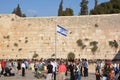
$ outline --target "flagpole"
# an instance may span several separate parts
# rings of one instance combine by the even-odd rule
[[[68,30],[59,25],[57,25],[55,29],[55,59],[57,59],[57,44],[58,46],[57,41],[57,33],[61,34],[63,36],[67,36]]]
[[[56,54],[57,50],[57,27],[55,25],[55,61],[57,58],[57,52]]]

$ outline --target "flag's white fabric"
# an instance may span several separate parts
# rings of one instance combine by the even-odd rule
[[[64,36],[67,36],[68,30],[64,28],[59,25],[57,25],[57,33],[58,33]]]

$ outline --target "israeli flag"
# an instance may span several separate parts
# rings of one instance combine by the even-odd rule
[[[68,30],[64,28],[59,25],[57,25],[57,33],[58,33],[64,36],[67,36]]]

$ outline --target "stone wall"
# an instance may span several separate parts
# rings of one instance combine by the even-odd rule
[[[109,41],[111,41],[116,40],[119,45],[120,45],[120,14],[108,15],[103,15],[83,16],[75,16],[69,17],[71,16],[57,17],[33,17],[21,18],[17,16],[12,14],[7,14],[9,15],[0,15],[0,58],[4,58],[8,59],[15,58],[27,58],[31,59],[34,53],[35,53],[39,54],[39,58],[51,58],[53,53],[54,55],[56,49],[56,57],[61,58],[67,58],[68,53],[71,52],[75,53],[77,59],[78,58],[97,59],[113,59],[120,47],[116,49],[109,46]],[[55,36],[56,31],[56,27],[58,24],[62,26],[68,30],[69,31],[67,37],[61,36],[63,35],[57,34]],[[97,44],[98,48],[96,52],[95,50],[94,56],[92,51],[91,50],[92,46],[90,46],[90,42],[91,42],[95,41],[99,43]],[[77,45],[76,41],[80,39],[81,39],[83,43],[83,44],[87,46],[83,49]]]

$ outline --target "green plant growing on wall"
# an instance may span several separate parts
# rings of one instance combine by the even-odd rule
[[[83,45],[82,40],[80,39],[78,40],[76,41],[78,42],[76,42],[78,46],[82,47]]]
[[[89,41],[89,39],[87,38],[83,39],[86,41]]]
[[[91,50],[93,54],[94,55],[98,48],[97,46],[93,46],[91,49]]]
[[[99,43],[96,41],[92,41],[91,43],[90,41],[90,46],[95,46]]]
[[[83,45],[82,48],[83,49],[87,46],[85,45]]]
[[[67,57],[70,61],[70,59],[74,59],[75,58],[75,54],[73,52],[69,52]]]
[[[114,41],[114,47],[117,49],[119,45],[117,41],[115,39]]]
[[[83,49],[81,50],[85,49],[86,45],[85,46],[81,39],[80,39],[76,41],[77,45],[81,48],[79,49]],[[88,39],[89,38],[84,39],[87,41]]]
[[[40,56],[36,53],[34,53],[32,58],[36,58]]]
[[[109,41],[109,46],[112,47],[114,46],[114,42],[113,41]]]
[[[18,47],[18,43],[14,43],[14,46],[17,47]]]
[[[2,37],[5,39],[9,39],[11,37],[8,35]]]
[[[115,51],[118,49],[119,45],[117,41],[115,40],[113,41],[109,41],[109,45],[110,47],[115,49]]]
[[[92,46],[91,50],[93,54],[94,55],[98,48],[97,44],[99,43],[96,41],[92,41],[91,43],[90,41],[90,46]]]
[[[21,51],[22,49],[23,48],[19,48],[18,51]]]
[[[55,56],[54,52],[51,56],[51,57],[55,57]]]
[[[83,49],[87,46],[85,45],[84,45],[81,39],[77,40],[76,42],[79,47],[81,47],[81,49]]]
[[[28,40],[25,40],[25,43],[28,43]]]

